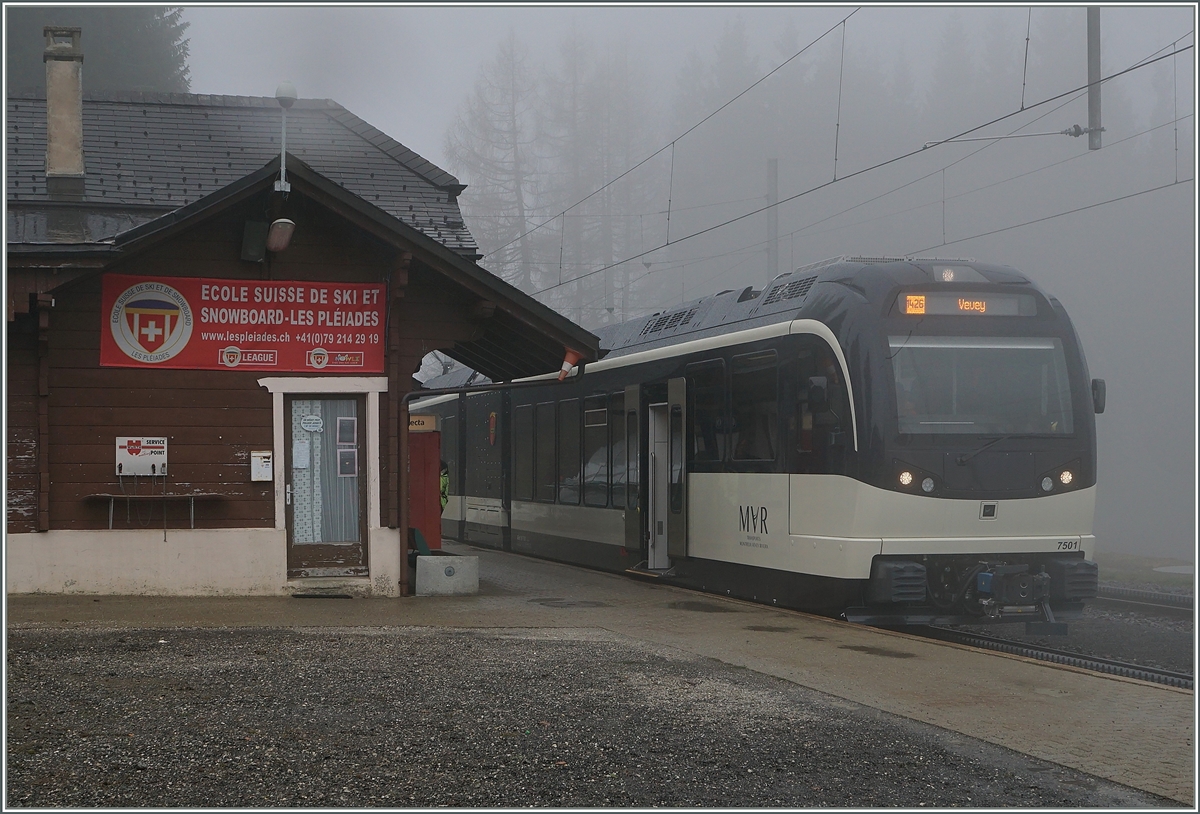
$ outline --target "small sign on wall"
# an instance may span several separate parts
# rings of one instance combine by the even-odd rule
[[[251,470],[251,481],[273,481],[273,450],[258,450],[250,452]]]
[[[426,432],[439,431],[438,420],[440,416],[433,414],[420,415],[418,414],[410,414],[409,421],[409,428],[410,432]]]
[[[167,437],[116,437],[115,466],[117,476],[134,475],[167,475]]]

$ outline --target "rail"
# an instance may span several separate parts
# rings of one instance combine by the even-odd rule
[[[1138,665],[1039,646],[1022,642],[931,626],[923,629],[920,634],[931,638],[1064,665],[1122,677],[1131,678],[1193,691],[1193,675]]]
[[[1138,589],[1101,585],[1098,590],[1098,598],[1121,601],[1145,605],[1186,609],[1194,609],[1194,599],[1192,595],[1160,592]]]

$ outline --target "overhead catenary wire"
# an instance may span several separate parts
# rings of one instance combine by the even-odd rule
[[[794,253],[794,239],[796,235],[807,232],[814,227],[920,182],[951,167],[969,160],[974,156],[995,146],[994,141],[956,159],[942,167],[819,220],[792,231],[785,236],[791,239]],[[947,200],[953,200],[1044,171],[1068,162],[1093,155],[1088,152],[1077,155],[950,196]],[[757,242],[718,254],[701,257],[669,261],[670,265],[656,265],[655,272],[674,269],[677,263],[682,265],[729,256],[764,245],[766,241]],[[823,232],[840,230],[928,207],[930,204],[922,204],[832,229]],[[1081,89],[1073,96],[1021,126],[1026,127],[1054,113],[1082,97],[1087,89]],[[1110,144],[1110,149],[1124,143],[1173,124],[1177,124],[1177,119],[1147,128]],[[1176,47],[1186,36],[1175,39],[1174,43],[1160,48],[1132,65],[1130,69],[1146,65],[1156,56]],[[619,288],[626,297],[630,288],[650,276],[651,271],[631,278],[627,277],[626,282]],[[1182,118],[1189,118],[1194,114],[1187,114]],[[763,249],[754,253],[762,254]]]
[[[788,233],[785,237],[793,237],[841,215],[854,210],[941,173],[946,169],[967,160],[972,156],[990,148],[994,145],[988,144],[966,155],[941,168],[879,194],[871,198]],[[753,250],[765,244],[765,239],[718,254],[678,260],[669,262],[679,265],[656,265],[655,269],[629,279],[619,290],[623,291],[660,271],[671,270],[706,260],[718,259]],[[990,183],[979,186],[948,197],[948,201],[974,194],[1080,159],[1089,159],[1096,154],[1088,151]],[[816,234],[850,228],[905,213],[927,208],[933,204],[925,203],[863,220],[815,233]],[[1152,126],[1109,144],[1106,150],[1110,151],[1120,145],[1178,123],[1173,120]],[[1049,115],[1074,100],[1067,101],[1037,118]],[[724,269],[709,279],[733,269]],[[943,245],[951,245],[954,241],[946,243],[943,231]],[[755,254],[763,254],[766,249],[758,249]],[[1185,114],[1184,119],[1192,118],[1195,114]],[[1014,226],[1003,229],[1017,228]]]
[[[1188,178],[1181,181],[1175,181],[1080,207],[1000,228],[933,245],[907,253],[908,257],[938,248],[984,237],[1044,222],[1068,215],[1131,199],[1139,196],[1156,192],[1173,187],[1192,182],[1194,178]]]
[[[670,142],[615,177],[550,219],[539,224],[488,253],[485,258],[502,250],[556,219],[560,215],[566,213],[590,199],[670,148],[674,150],[674,144],[717,115],[784,67],[802,55],[859,11],[860,7],[854,9],[838,23],[832,26],[819,36],[729,100],[694,124]]]
[[[906,252],[904,256],[914,256],[946,246],[952,245],[1017,229],[1123,201],[1193,182],[1195,178],[1186,178],[1113,198],[1027,221],[972,235]],[[631,286],[649,276],[649,271],[629,280],[626,286]],[[737,267],[723,269],[706,279],[706,282]],[[655,312],[651,310],[647,314]]]
[[[838,179],[819,184],[796,194],[717,224],[710,226],[676,239],[675,244],[700,236],[761,213],[773,207],[796,200],[807,195],[910,157],[927,149],[921,147],[869,166]],[[602,272],[660,250],[666,247],[666,243],[599,268],[562,283],[571,283]],[[1022,113],[1025,110],[1016,110],[969,129],[942,143],[947,143]],[[1174,55],[1170,53],[1144,62],[1102,78],[1100,82],[1106,82]],[[1058,100],[1087,89],[1088,83],[1048,98],[1029,106],[1029,110]],[[530,293],[535,296],[558,287],[554,285]],[[1190,45],[1183,50],[1192,49]]]
[[[555,218],[574,218],[600,220],[606,218],[640,218],[650,215],[666,215],[667,209],[659,209],[650,212],[628,213],[614,213],[604,214],[598,213],[560,214]],[[758,195],[735,199],[731,199],[683,207],[672,207],[672,211],[676,213],[762,200],[763,195]],[[472,214],[467,216],[473,220],[492,220],[511,219],[515,216],[500,214]]]

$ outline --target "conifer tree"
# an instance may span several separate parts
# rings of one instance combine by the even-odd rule
[[[189,43],[184,34],[189,24],[183,21],[181,8],[141,6],[104,7],[100,6],[71,7],[5,7],[7,91],[45,90],[45,69],[42,56],[45,49],[44,27],[48,25],[80,27],[85,64],[83,79],[85,92],[125,91],[162,92],[187,92],[191,84],[188,66]]]

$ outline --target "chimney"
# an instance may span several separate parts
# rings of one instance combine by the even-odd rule
[[[84,190],[84,173],[82,111],[82,68],[83,56],[80,44],[81,27],[45,26],[46,47],[43,57],[46,67],[46,97],[47,119],[46,177],[48,193],[53,197],[81,198]]]

